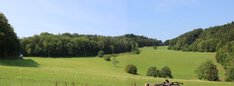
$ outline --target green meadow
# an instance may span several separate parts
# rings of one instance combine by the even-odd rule
[[[215,53],[189,52],[176,51],[168,50],[166,46],[162,47],[158,47],[156,50],[151,47],[145,47],[140,49],[141,53],[139,55],[135,54],[125,53],[119,54],[115,58],[120,62],[116,67],[110,62],[104,60],[104,58],[96,57],[85,57],[63,58],[49,58],[29,57],[25,57],[24,60],[0,60],[0,86],[135,86],[144,86],[145,83],[161,83],[166,79],[162,78],[157,78],[146,76],[146,73],[149,67],[155,66],[160,69],[165,66],[167,66],[171,68],[174,78],[169,81],[176,81],[185,83],[183,86],[234,86],[234,83],[221,81],[217,82],[213,82],[202,80],[197,80],[195,72],[196,68],[203,62],[210,59],[214,61],[218,67],[219,71],[220,79],[223,80],[224,78],[224,71],[220,65],[215,62]],[[133,75],[125,73],[124,67],[129,64],[133,64],[137,66],[138,70],[138,75]]]

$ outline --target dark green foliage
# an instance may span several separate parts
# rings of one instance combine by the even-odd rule
[[[197,41],[196,40],[202,32],[204,30],[200,29],[196,29],[190,32],[186,32],[188,33],[183,34],[176,38],[169,41],[169,48],[168,46],[169,49],[178,50],[190,51],[193,50],[189,48],[189,44],[190,46],[193,42]]]
[[[234,81],[234,69],[233,71],[234,67],[234,41],[233,41],[229,43],[227,43],[217,51],[216,55],[216,59],[218,63],[219,63],[223,66],[226,71],[226,81]]]
[[[155,49],[156,51],[157,47],[156,45],[152,47],[154,48],[152,49]]]
[[[104,55],[104,60],[107,61],[111,61],[111,56],[109,55],[105,56]]]
[[[112,54],[109,56],[113,57],[117,57],[119,55],[117,54]]]
[[[125,52],[129,52],[133,50],[138,50],[138,46],[137,40],[145,40],[145,42],[141,41],[138,42],[142,44],[142,46],[147,46],[154,45],[159,42],[158,41],[158,40],[146,38],[142,38],[135,35],[133,35],[140,39],[136,39],[132,38],[123,36],[112,37],[106,36],[88,35],[84,35],[75,33],[74,34],[66,33],[56,35],[45,32],[46,33],[42,33],[39,35],[35,35],[31,37],[23,38],[21,40],[21,45],[24,52],[24,55],[29,56],[51,57],[63,57],[90,56],[94,56],[98,55],[99,51],[103,51],[103,53],[108,54],[120,53]],[[149,42],[153,42],[154,43],[150,43],[146,40],[152,40]]]
[[[159,75],[159,70],[154,66],[155,67],[150,67],[148,70],[146,75],[149,76],[158,77]]]
[[[168,46],[170,41],[171,40],[166,40],[163,44],[164,46]]]
[[[138,49],[131,52],[134,54],[140,54],[140,50]]]
[[[150,46],[157,45],[160,46],[158,45],[163,45],[162,41],[160,40],[149,38],[148,38],[144,36],[140,36],[132,34],[126,34],[122,37],[126,37],[129,38],[137,43],[139,47]]]
[[[228,68],[227,67],[226,74],[227,78],[226,76],[226,81],[234,81],[234,66],[232,66]]]
[[[131,52],[134,54],[140,54],[139,45],[137,43],[133,43],[135,44],[132,44],[132,47]]]
[[[229,43],[229,42],[234,40],[234,22],[233,22],[231,23],[230,23],[220,26],[211,27],[203,30],[201,29],[196,29],[190,32],[188,32],[174,39],[170,40],[168,48],[174,50],[192,51],[209,52],[214,52],[223,46],[224,46],[225,43]]]
[[[127,65],[125,68],[125,71],[128,73],[133,74],[137,74],[137,67],[135,65],[129,64],[131,65]]]
[[[0,59],[19,59],[20,51],[20,46],[19,41],[16,35],[16,33],[14,33],[13,27],[9,24],[7,19],[3,13],[0,13]]]
[[[104,52],[103,51],[99,51],[98,53],[98,57],[103,57],[104,56]]]
[[[216,58],[217,62],[221,64],[222,66],[223,64],[224,69],[228,69],[226,68],[232,63],[231,60],[234,59],[234,58],[233,56],[232,58],[233,54],[234,47],[233,50],[231,46],[234,46],[234,44],[231,44],[229,43],[227,44],[223,47],[219,49],[216,53]]]
[[[198,79],[203,79],[211,81],[218,81],[219,79],[218,72],[218,68],[217,70],[216,64],[215,66],[211,60],[210,60],[208,61],[207,61],[199,66],[197,70],[196,71]]]
[[[166,77],[170,78],[173,78],[173,76],[170,68],[166,66],[167,67],[163,67],[159,72],[159,77],[168,78]]]

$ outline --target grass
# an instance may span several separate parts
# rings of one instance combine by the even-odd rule
[[[116,57],[120,62],[116,67],[110,62],[104,60],[104,58],[95,57],[91,58],[80,57],[78,58],[45,58],[31,57],[27,57],[23,60],[0,60],[0,86],[62,86],[122,86],[133,86],[134,83],[138,86],[142,86],[146,83],[161,83],[166,79],[160,78],[155,78],[146,76],[146,72],[149,67],[154,66],[161,68],[165,66],[169,66],[173,73],[174,79],[171,81],[176,81],[183,82],[185,86],[234,86],[234,83],[226,82],[211,82],[207,81],[197,80],[194,72],[199,65],[203,62],[210,59],[215,62],[214,55],[215,57],[215,53],[188,52],[176,51],[167,50],[166,47],[158,47],[157,51],[151,47],[140,48],[141,54],[137,55],[125,53],[121,54]],[[138,70],[138,75],[134,75],[128,74],[124,72],[124,67],[129,64],[133,64],[137,66]],[[217,64],[220,71],[220,76],[222,80],[224,77],[224,71],[221,66]]]

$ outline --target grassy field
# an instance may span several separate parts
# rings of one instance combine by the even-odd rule
[[[116,57],[120,62],[116,67],[110,62],[104,61],[104,58],[95,57],[63,58],[45,58],[31,57],[27,57],[23,60],[0,60],[0,86],[133,86],[134,83],[138,86],[142,86],[146,83],[161,83],[166,79],[160,78],[146,77],[146,72],[149,67],[154,66],[161,68],[165,66],[169,66],[173,73],[174,78],[170,81],[177,81],[185,83],[183,86],[234,86],[234,83],[226,82],[213,82],[197,80],[194,72],[199,65],[203,62],[210,59],[215,62],[215,58],[214,60],[215,53],[186,52],[179,51],[175,51],[167,50],[166,47],[159,47],[156,51],[151,47],[141,48],[141,54],[137,55],[125,53],[121,54]],[[134,75],[128,74],[124,72],[124,67],[129,64],[133,64],[137,66],[139,75]],[[217,64],[218,66],[221,79],[223,79],[224,75],[224,71],[221,66]]]

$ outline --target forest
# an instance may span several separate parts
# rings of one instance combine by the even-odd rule
[[[31,37],[28,37],[20,39],[20,42],[22,49],[23,54],[27,56],[31,56],[50,57],[67,57],[88,56],[95,56],[97,55],[99,51],[103,51],[106,54],[129,52],[133,51],[139,47],[161,45],[162,43],[160,40],[148,38],[143,36],[139,36],[132,34],[128,34],[121,36],[112,37],[110,36],[90,35],[85,35],[76,33],[70,34],[72,33],[64,33],[55,35],[50,33],[44,32],[39,35],[35,35]]]
[[[234,80],[234,22],[232,22],[224,25],[211,27],[204,29],[204,30],[200,28],[183,34],[173,39],[169,40],[168,49],[175,50],[190,51],[209,52],[216,52],[216,58],[217,62],[221,64],[224,68],[226,70],[226,74],[227,78],[226,79],[227,81]]]

